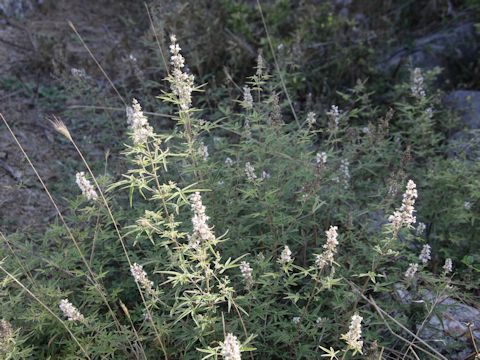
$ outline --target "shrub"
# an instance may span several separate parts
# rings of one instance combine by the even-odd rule
[[[54,122],[56,129],[76,148],[84,166],[75,176],[82,195],[71,198],[68,211],[58,209],[58,217],[38,243],[22,242],[17,234],[5,238],[0,267],[4,274],[0,311],[13,329],[0,338],[14,347],[7,347],[7,358],[140,358],[256,358],[260,359],[369,358],[413,352],[424,358],[446,358],[434,346],[419,340],[416,325],[429,319],[439,297],[454,293],[450,264],[442,268],[447,256],[461,254],[461,248],[439,250],[450,229],[434,203],[434,186],[446,182],[458,161],[439,156],[448,128],[436,94],[430,94],[420,70],[414,70],[412,81],[394,90],[390,111],[374,104],[365,83],[359,81],[353,89],[340,95],[325,115],[306,111],[295,115],[300,121],[292,121],[292,110],[278,74],[272,74],[260,54],[254,74],[247,80],[241,99],[216,122],[202,120],[201,111],[194,107],[192,95],[201,91],[185,67],[185,62],[175,38],[171,36],[169,90],[158,97],[174,111],[175,127],[171,132],[157,132],[135,99],[126,109],[129,137],[124,153],[129,168],[121,178],[116,174],[96,176],[71,133],[59,119]],[[426,300],[426,290],[436,296]],[[417,225],[416,216],[428,225]],[[459,265],[458,258],[453,259],[454,269]],[[466,196],[474,200],[474,190]]]

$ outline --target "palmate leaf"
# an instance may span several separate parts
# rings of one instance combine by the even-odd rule
[[[196,350],[202,353],[205,353],[209,355],[207,355],[203,357],[202,356],[202,360],[212,358],[210,357],[217,356],[217,350],[213,348],[205,348],[207,349],[200,348],[196,348]]]
[[[319,346],[319,347],[323,352],[324,350],[324,354],[321,355],[321,357],[329,358],[329,360],[331,360],[338,359],[337,354],[341,351],[337,351],[335,350],[331,347],[328,349],[322,346]]]

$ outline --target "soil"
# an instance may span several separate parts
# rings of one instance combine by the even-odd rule
[[[98,69],[66,21],[71,21],[107,72],[114,72],[121,58],[117,53],[131,34],[127,34],[124,24],[132,15],[131,2],[87,0],[81,1],[57,0],[36,5],[21,19],[0,15],[0,109],[45,182],[60,203],[64,203],[63,197],[74,193],[74,173],[72,174],[72,163],[76,157],[68,143],[60,139],[60,135],[53,131],[48,120],[53,115],[62,115],[67,108],[72,105],[72,100],[62,95],[57,75],[61,71],[76,67],[99,73]],[[16,231],[29,232],[45,227],[56,214],[43,189],[5,125],[0,124],[0,230],[8,234]],[[75,119],[67,119],[66,123],[75,121],[75,127],[79,129],[75,136],[83,140],[90,138],[97,130],[88,124],[88,118],[80,116]],[[89,155],[104,159],[106,149],[90,143]],[[59,181],[66,182],[72,191],[66,194],[57,191],[56,185]],[[136,11],[142,11],[143,3],[135,3]]]

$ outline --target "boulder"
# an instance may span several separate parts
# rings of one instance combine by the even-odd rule
[[[444,102],[447,106],[456,111],[460,113],[461,119],[463,125],[470,129],[480,129],[480,91],[462,90],[457,90],[450,93],[444,98]]]
[[[433,293],[427,290],[423,290],[418,294],[415,301],[412,294],[402,284],[396,284],[395,289],[396,294],[402,303],[407,304],[418,303],[416,304],[427,303],[427,309],[435,302],[436,306],[432,314],[425,324],[417,324],[417,331],[419,331],[419,337],[435,347],[439,350],[449,352],[449,359],[465,359],[473,350],[473,346],[471,346],[472,335],[478,344],[480,341],[480,310],[476,307],[471,306],[445,295],[437,299]]]
[[[450,155],[457,156],[465,156],[466,158],[474,160],[480,158],[480,91],[462,90],[457,90],[448,94],[444,99],[444,104],[449,108],[460,114],[460,127],[454,131],[448,139],[450,147],[449,151]]]
[[[385,72],[396,71],[402,64],[425,69],[432,69],[435,67],[448,68],[451,62],[458,62],[464,64],[476,60],[480,49],[480,38],[477,33],[473,22],[468,22],[449,29],[431,34],[418,39],[414,41],[412,46],[406,46],[400,47],[385,56],[380,62],[377,67],[380,71]]]
[[[474,336],[476,343],[480,342],[480,310],[460,302],[449,297],[445,297],[439,300],[437,311],[428,321],[424,326],[420,332],[420,337],[425,340],[432,343],[442,344],[441,347],[446,346],[456,347],[459,350],[451,353],[451,359],[465,359],[469,354],[473,353],[474,349],[466,349],[466,344],[471,344],[471,337]],[[420,329],[420,323],[417,328]]]
[[[36,5],[43,3],[43,0],[0,0],[0,13],[7,17],[18,18],[23,18],[30,12],[34,9]]]

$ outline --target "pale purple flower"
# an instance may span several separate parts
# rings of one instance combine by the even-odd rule
[[[446,274],[451,273],[453,269],[452,259],[451,258],[447,258],[445,261],[445,265],[444,263],[443,268]]]
[[[430,259],[431,261],[431,249],[430,245],[426,244],[425,244],[422,249],[421,254],[420,252],[419,258],[423,264],[429,263],[428,262]]]
[[[363,342],[361,339],[362,334],[362,330],[361,325],[363,318],[357,314],[354,314],[351,319],[351,322],[349,327],[349,331],[340,337],[346,342],[349,349],[362,354]]]
[[[202,202],[201,196],[199,192],[196,192],[190,197],[191,207],[194,214],[192,218],[193,230],[193,234],[190,240],[190,245],[195,248],[201,242],[213,239],[214,235],[206,222],[210,219],[206,214],[206,209]]]
[[[77,321],[82,322],[85,320],[84,317],[74,305],[67,300],[69,299],[64,299],[60,301],[60,305],[59,306],[65,317],[67,317],[69,321],[75,322]]]
[[[404,275],[406,279],[411,279],[414,277],[418,270],[418,264],[416,263],[411,263],[410,262],[409,267],[406,271]]]
[[[76,183],[81,190],[83,195],[88,200],[93,200],[93,201],[98,199],[98,196],[93,186],[87,178],[86,180],[85,173],[83,172],[78,172],[76,175]]]
[[[237,337],[230,333],[228,333],[223,343],[220,344],[221,350],[221,355],[224,359],[225,360],[241,360],[240,344],[239,343],[237,339]]]
[[[280,256],[281,257],[277,260],[282,264],[287,264],[293,261],[293,258],[291,257],[292,253],[288,246],[286,245]]]
[[[245,286],[247,289],[251,289],[253,285],[253,275],[252,277],[253,270],[248,262],[244,261],[240,264],[240,269],[242,276],[244,280]]]
[[[133,277],[136,282],[144,288],[148,292],[152,292],[153,282],[149,280],[146,272],[144,271],[142,266],[136,263],[135,263],[131,266],[130,270]]]

